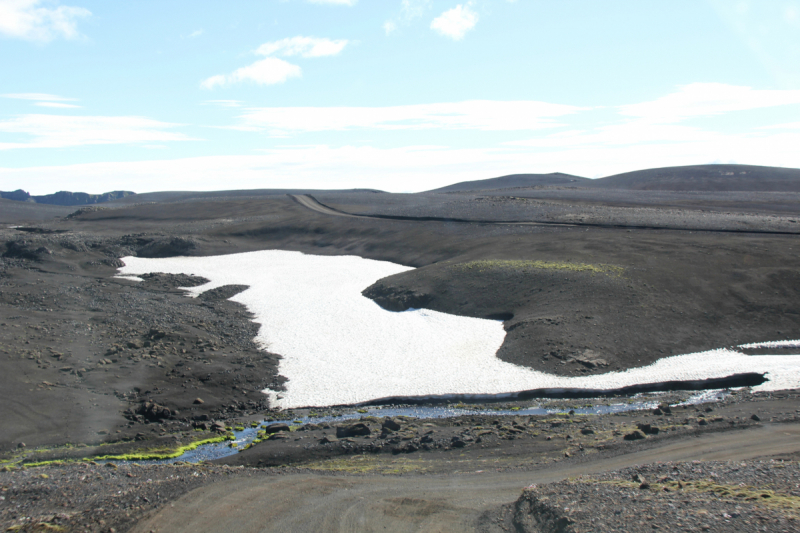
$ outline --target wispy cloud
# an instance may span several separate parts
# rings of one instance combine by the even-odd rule
[[[54,102],[47,101],[43,102],[36,102],[34,105],[41,107],[57,108],[68,109],[81,108],[81,106],[72,104],[68,104],[60,102]]]
[[[348,40],[333,40],[325,38],[321,38],[298,36],[262,44],[254,53],[265,56],[280,55],[285,57],[294,56],[301,56],[307,58],[321,57],[338,55],[345,47],[348,43]]]
[[[299,66],[273,56],[278,55],[287,57],[296,56],[307,58],[313,58],[338,55],[348,45],[348,40],[334,40],[323,38],[297,36],[263,44],[253,52],[266,57],[247,66],[240,68],[229,74],[217,75],[208,78],[201,82],[201,87],[208,89],[226,86],[246,81],[250,81],[262,85],[271,85],[286,82],[289,78],[301,77],[302,71]]]
[[[241,107],[242,102],[238,100],[230,100],[220,99],[218,100],[208,100],[202,103],[205,105],[212,105],[222,107],[229,107],[233,108],[237,107]]]
[[[465,36],[467,32],[473,29],[477,23],[479,19],[478,13],[472,9],[474,2],[469,2],[465,4],[459,4],[456,7],[444,12],[432,21],[430,27],[439,34],[450,38],[454,40],[460,40]]]
[[[348,6],[354,6],[358,0],[307,0],[309,3],[316,4],[339,5]]]
[[[4,94],[0,95],[5,98],[20,99],[26,100],[63,102],[66,101],[75,101],[78,99],[65,97],[44,93],[13,93],[9,94]]]
[[[800,90],[758,90],[744,86],[736,86],[718,83],[694,83],[680,87],[677,91],[652,101],[619,107],[621,114],[652,122],[673,123],[696,117],[720,115],[725,113],[800,103]]]
[[[397,14],[383,24],[383,28],[387,36],[393,33],[402,25],[405,25],[422,16],[431,8],[431,0],[402,0],[400,10]]]
[[[250,130],[266,130],[276,137],[294,133],[362,129],[397,130],[448,129],[466,129],[496,131],[532,130],[557,126],[554,118],[574,113],[584,109],[580,107],[532,101],[476,101],[381,107],[312,107],[256,108],[249,109],[241,117],[240,128]]]
[[[16,134],[28,138],[25,142],[0,143],[0,150],[20,148],[57,148],[86,145],[121,144],[133,144],[159,142],[194,140],[182,133],[169,131],[179,125],[141,117],[75,116],[28,114],[0,121],[0,132]]]
[[[720,151],[719,147],[727,140],[764,138],[765,134],[756,130],[792,129],[792,124],[780,124],[761,127],[744,135],[738,135],[700,126],[692,121],[700,118],[727,115],[738,112],[779,106],[800,105],[800,90],[759,90],[748,87],[713,83],[696,83],[680,87],[674,92],[650,101],[615,107],[618,116],[613,123],[606,123],[593,128],[574,129],[532,139],[509,141],[506,145],[542,148],[585,149],[590,147],[641,146],[648,144],[714,146],[713,151]],[[776,134],[775,139],[786,139],[782,134]]]
[[[33,101],[35,106],[54,108],[72,109],[82,107],[78,105],[65,103],[75,101],[78,99],[72,98],[68,98],[50,94],[42,93],[14,93],[12,94],[2,94],[0,97]]]
[[[251,81],[260,85],[270,85],[282,83],[291,78],[301,76],[301,71],[300,67],[278,58],[268,57],[267,58],[257,61],[248,66],[239,68],[229,74],[223,75],[216,75],[208,78],[201,83],[201,87],[208,89],[212,89],[219,86],[221,87],[246,81]]]
[[[0,34],[10,37],[39,42],[48,42],[56,38],[74,39],[81,36],[77,28],[78,20],[92,15],[90,11],[81,7],[56,5],[52,7],[42,7],[42,0],[1,0],[0,5]]]
[[[204,29],[200,28],[202,29],[199,29],[195,30],[188,35],[189,38],[195,38],[200,36],[204,33]]]

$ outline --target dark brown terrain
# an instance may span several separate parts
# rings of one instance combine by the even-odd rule
[[[161,453],[213,435],[213,421],[228,426],[280,415],[271,411],[259,390],[284,384],[278,368],[280,355],[261,352],[252,340],[257,330],[246,309],[226,299],[245,287],[226,287],[193,300],[177,288],[203,282],[189,276],[152,276],[139,283],[113,277],[122,257],[201,256],[280,248],[324,255],[350,254],[418,267],[364,288],[364,294],[390,310],[424,307],[457,314],[503,319],[508,337],[497,356],[517,364],[564,375],[596,373],[645,365],[665,356],[760,341],[800,339],[800,170],[726,165],[654,169],[591,181],[568,175],[519,175],[457,185],[424,194],[391,194],[378,191],[259,191],[147,193],[81,209],[0,200],[0,359],[0,452],[9,468],[42,461],[128,453]],[[212,479],[282,479],[287,474],[249,469],[314,463],[316,471],[332,472],[344,457],[351,472],[357,456],[380,465],[367,472],[392,472],[392,464],[423,462],[405,472],[413,480],[397,485],[395,530],[436,529],[435,522],[413,521],[405,499],[413,498],[414,479],[478,470],[487,456],[504,457],[508,468],[520,468],[531,475],[501,476],[487,486],[482,518],[471,514],[471,527],[495,531],[501,521],[520,531],[638,530],[631,524],[666,525],[638,516],[637,505],[574,516],[556,526],[524,524],[555,492],[525,493],[513,509],[510,488],[492,490],[505,482],[519,490],[538,479],[567,483],[579,502],[585,489],[631,491],[629,485],[560,481],[571,475],[623,468],[616,458],[653,448],[646,462],[659,461],[658,447],[678,446],[696,432],[731,435],[761,452],[736,451],[722,460],[783,454],[791,470],[800,447],[777,437],[782,427],[795,428],[796,396],[760,397],[763,424],[753,421],[738,395],[728,402],[720,421],[699,425],[699,416],[630,416],[665,429],[660,435],[629,443],[613,415],[588,423],[596,433],[568,432],[531,417],[516,421],[521,437],[508,440],[515,423],[507,418],[414,422],[407,436],[377,438],[382,422],[370,421],[372,438],[319,445],[326,428],[306,429],[303,438],[314,447],[271,439],[224,461],[249,466],[243,471],[214,467],[206,471]],[[64,527],[90,531],[122,530],[198,485],[190,467],[125,467],[154,469],[129,480],[159,478],[170,487],[159,502],[113,507],[96,516],[92,501],[65,496]],[[116,483],[115,468],[67,465],[3,473],[0,482],[16,504],[33,505],[42,521],[54,497],[98,476]],[[788,504],[763,511],[776,531],[794,531],[795,494],[775,485]],[[417,517],[461,515],[454,495],[439,502],[421,497]],[[6,495],[0,502],[0,519],[5,526],[24,525],[21,516]],[[742,521],[706,522],[692,523],[701,530],[749,531]],[[758,448],[753,426],[772,430],[773,448]],[[726,486],[739,483],[731,464],[717,468]],[[377,477],[364,487],[392,487],[396,478]],[[165,514],[150,529],[176,530]],[[673,503],[656,490],[650,498],[666,509]],[[651,483],[667,474],[655,467],[643,474]],[[358,482],[327,475],[332,488]],[[464,522],[451,522],[437,530],[463,530]],[[75,517],[83,508],[94,518],[85,524]],[[774,476],[770,462],[753,476]],[[590,520],[607,515],[608,528]],[[410,441],[417,449],[392,452]],[[561,463],[588,465],[561,471]],[[668,460],[692,460],[689,452]],[[546,466],[553,475],[532,475]]]

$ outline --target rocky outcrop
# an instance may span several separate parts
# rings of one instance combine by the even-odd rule
[[[426,308],[432,299],[432,295],[421,292],[405,289],[389,285],[382,282],[378,281],[361,292],[364,296],[373,300],[383,308],[390,311],[399,312],[404,311],[411,308],[415,309]]]
[[[136,250],[138,256],[148,258],[161,258],[185,255],[196,248],[196,244],[193,239],[180,237],[173,237],[171,238],[161,238],[155,239],[143,245]]]

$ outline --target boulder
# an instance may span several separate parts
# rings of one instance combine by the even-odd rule
[[[389,418],[388,417],[383,420],[382,428],[386,428],[392,431],[397,431],[402,427],[397,419]]]
[[[336,428],[336,434],[337,438],[344,438],[358,436],[365,436],[371,434],[371,429],[365,424],[360,422],[344,426],[340,426]]]
[[[152,401],[144,401],[135,412],[138,415],[142,416],[144,419],[152,421],[157,421],[169,418],[173,415],[170,409],[164,406],[158,404]]]
[[[641,440],[646,438],[645,434],[641,431],[637,430],[635,430],[630,433],[624,435],[623,439],[628,441]]]
[[[290,432],[290,426],[284,423],[277,423],[273,424],[267,426],[264,431],[268,434],[272,434],[280,432]]]
[[[651,425],[652,424],[645,424],[641,423],[637,425],[637,426],[640,431],[647,435],[655,435],[659,433],[660,429]]]

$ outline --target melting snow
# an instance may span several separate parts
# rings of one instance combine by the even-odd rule
[[[319,256],[272,250],[221,256],[154,259],[126,257],[118,275],[128,277],[158,272],[201,276],[210,280],[209,284],[185,289],[194,295],[228,284],[249,285],[248,289],[230,299],[248,307],[261,327],[256,341],[265,349],[282,356],[278,372],[287,378],[286,391],[265,390],[273,406],[284,408],[349,404],[390,396],[414,396],[460,394],[493,394],[540,388],[615,388],[642,383],[722,377],[741,372],[767,372],[770,381],[759,387],[762,391],[800,387],[800,356],[750,356],[726,349],[663,358],[650,366],[596,376],[560,377],[504,362],[494,357],[506,334],[500,321],[456,316],[424,309],[388,312],[360,294],[363,289],[384,277],[412,269],[400,265],[352,256]]]

